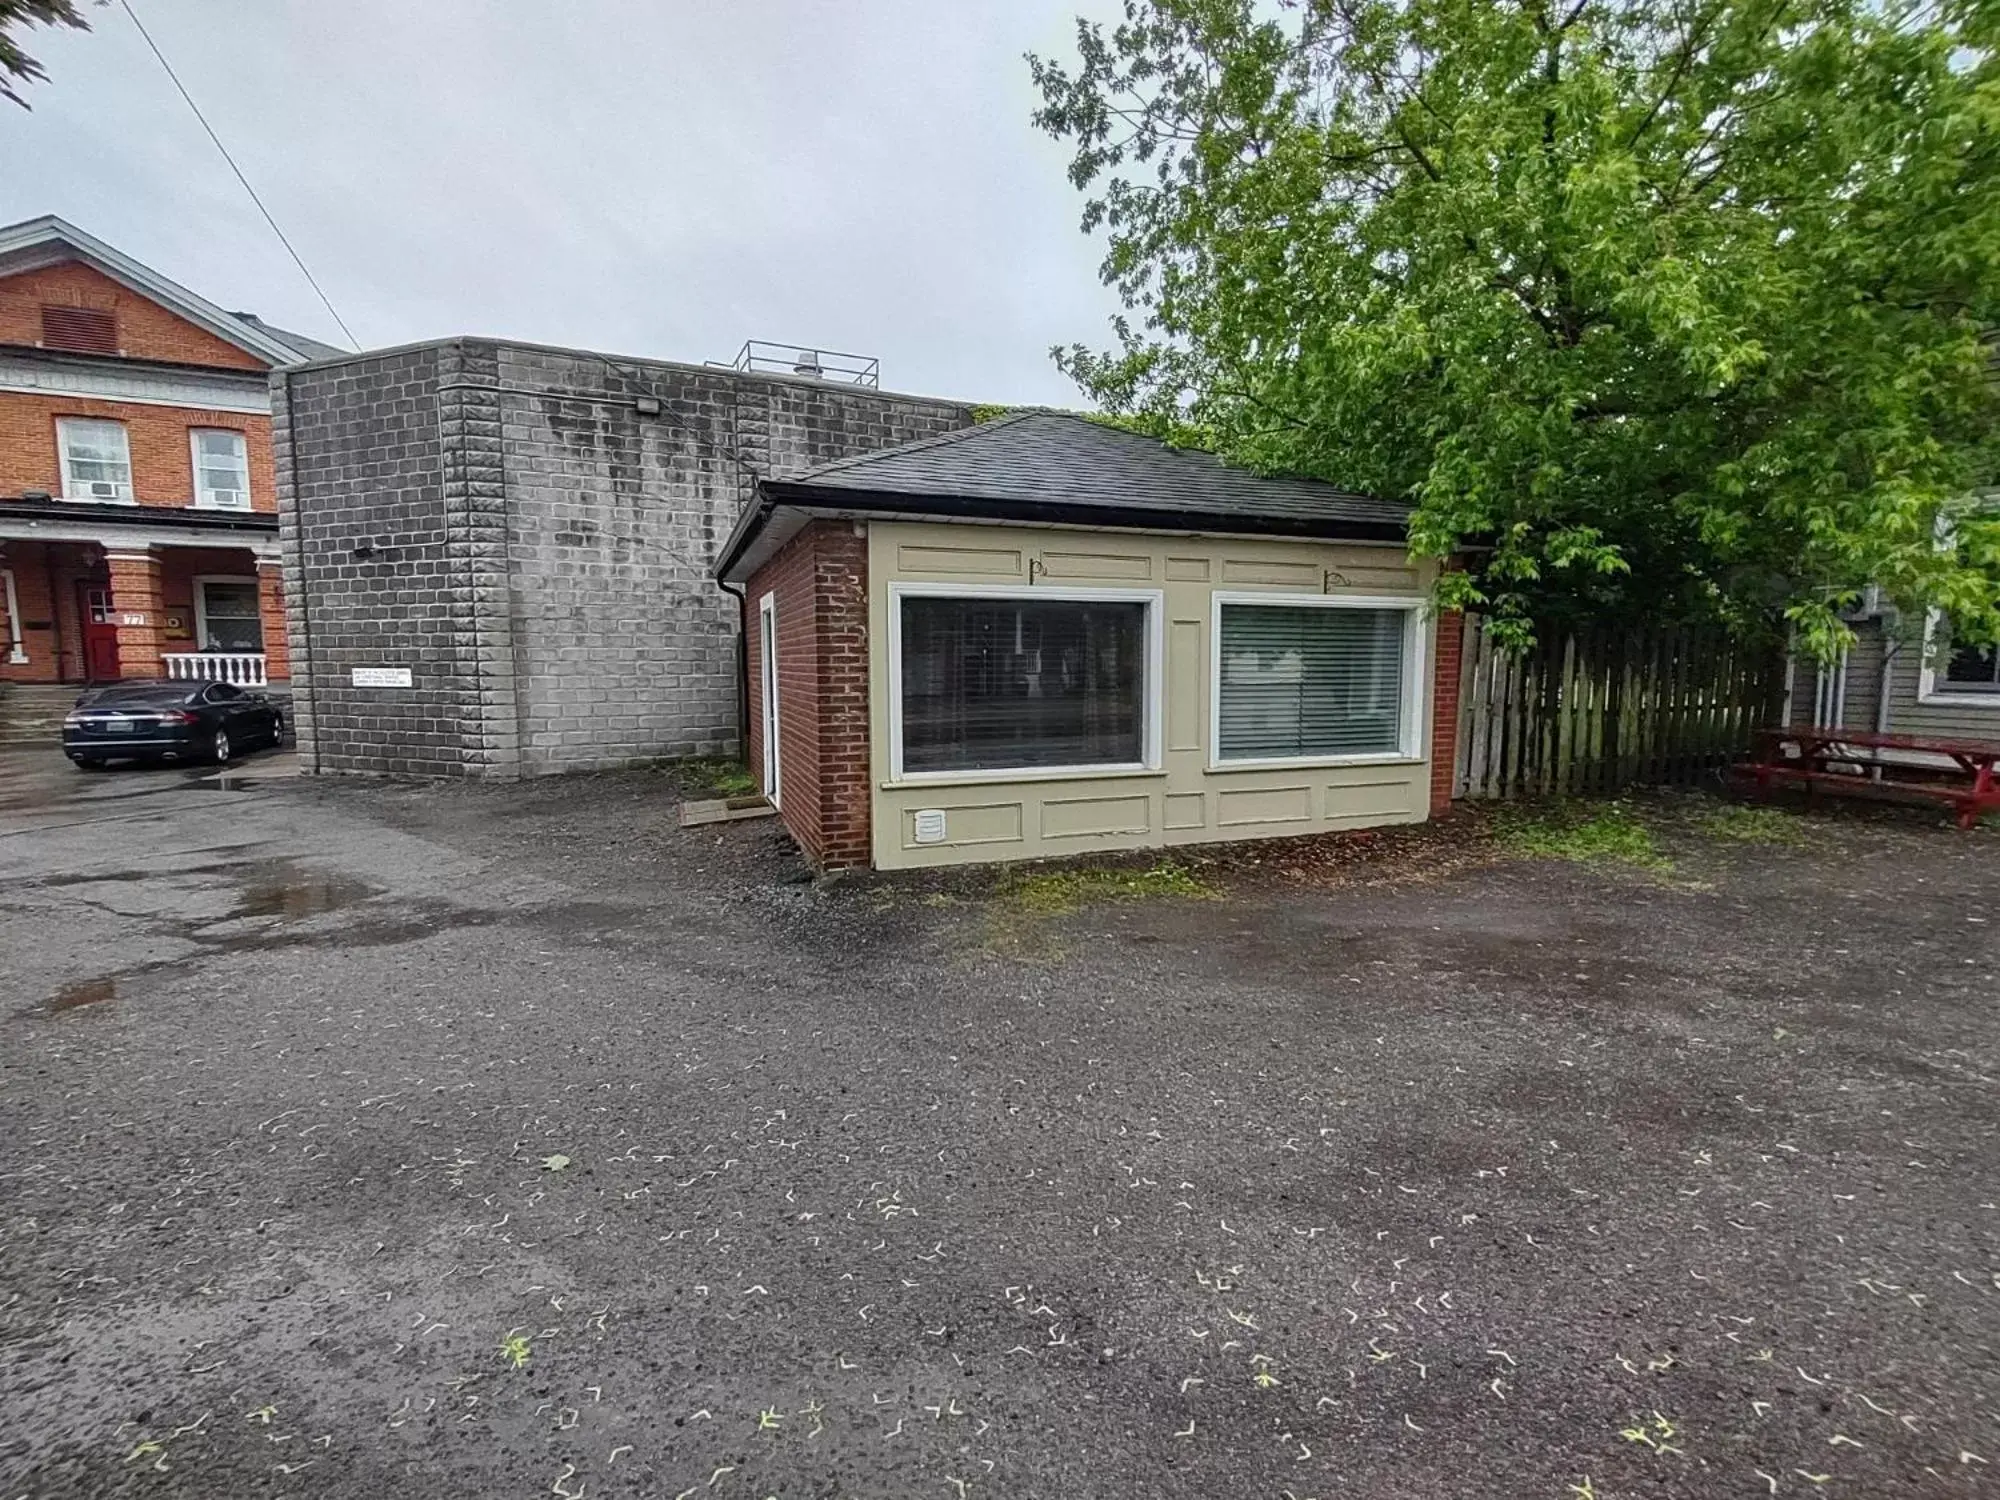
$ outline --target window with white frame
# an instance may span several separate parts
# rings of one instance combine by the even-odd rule
[[[1153,698],[1158,667],[1156,597],[1142,592],[1108,591],[1062,594],[1040,588],[1010,592],[935,593],[896,589],[891,597],[895,692],[894,775],[1144,768],[1155,762]]]
[[[1316,596],[1286,598],[1218,596],[1215,626],[1214,760],[1217,764],[1408,757],[1418,753],[1419,610],[1415,601],[1368,601]]]
[[[64,498],[75,501],[130,502],[134,499],[128,440],[124,423],[97,419],[65,418],[58,421],[57,428]]]
[[[1924,703],[1943,700],[1983,709],[2000,708],[2000,652],[1993,647],[1951,641],[1950,622],[1943,612],[1934,608],[1926,613],[1921,657],[1918,670],[1918,701]],[[1958,545],[1959,521],[1968,517],[1990,521],[2000,514],[2000,503],[1992,492],[1987,492],[1973,501],[1968,509],[1938,516],[1935,541],[1940,550],[1950,551]]]
[[[251,506],[246,442],[243,432],[224,429],[191,429],[191,439],[196,505],[203,508],[244,510]]]
[[[206,651],[235,652],[262,652],[263,642],[257,583],[255,579],[207,578],[196,581],[197,625],[200,648]]]
[[[1951,647],[1938,689],[1952,693],[2000,694],[2000,653],[1993,647],[1964,644]]]

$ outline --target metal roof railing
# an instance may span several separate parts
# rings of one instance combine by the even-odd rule
[[[880,370],[878,358],[813,347],[747,339],[730,366],[738,372],[784,373],[826,380],[830,382],[880,389]]]

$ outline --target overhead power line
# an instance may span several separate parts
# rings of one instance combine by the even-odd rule
[[[359,351],[359,343],[299,254],[248,180],[132,7],[130,0],[120,0],[120,4],[238,181],[353,348]]]

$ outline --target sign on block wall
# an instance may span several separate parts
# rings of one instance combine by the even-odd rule
[[[351,686],[364,687],[410,688],[413,684],[412,669],[405,667],[356,667],[351,669]]]

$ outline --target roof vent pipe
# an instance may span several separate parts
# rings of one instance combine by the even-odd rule
[[[816,379],[822,376],[823,370],[816,350],[801,350],[793,371],[797,375]]]

